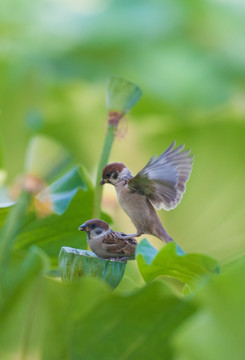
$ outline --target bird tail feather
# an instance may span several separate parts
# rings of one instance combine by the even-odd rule
[[[158,232],[159,233],[154,235],[156,236],[164,242],[166,243],[173,242],[175,243],[177,247],[177,251],[178,255],[183,255],[185,254],[184,250],[180,247],[168,233],[164,228],[163,225]]]

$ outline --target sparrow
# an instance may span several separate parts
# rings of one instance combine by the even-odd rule
[[[100,185],[107,183],[114,185],[115,187],[119,203],[122,208],[130,218],[136,228],[137,233],[128,235],[125,237],[137,237],[143,234],[149,234],[155,236],[165,242],[174,241],[164,228],[154,208],[169,210],[174,209],[180,202],[185,191],[186,185],[191,173],[193,162],[193,156],[190,155],[190,150],[182,151],[185,145],[180,145],[174,149],[176,143],[175,141],[158,157],[152,157],[143,169],[134,177],[128,168],[122,163],[117,162],[107,165],[103,170],[102,177]]]
[[[113,231],[107,223],[99,219],[92,219],[87,221],[78,228],[78,230],[87,232],[87,238],[88,244],[91,250],[98,256],[102,258],[109,259],[131,260],[135,258],[135,252],[137,244],[136,239],[129,237],[131,238],[124,239],[125,233]]]

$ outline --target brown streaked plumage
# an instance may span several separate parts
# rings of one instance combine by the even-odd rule
[[[184,145],[175,148],[175,141],[158,158],[153,157],[141,171],[134,177],[126,166],[121,163],[113,163],[106,166],[103,170],[101,184],[110,183],[115,186],[120,206],[127,214],[131,219],[137,230],[137,234],[132,234],[127,236],[139,236],[143,234],[151,234],[166,242],[173,241],[162,225],[160,220],[153,206],[159,209],[163,208],[166,210],[174,209],[180,202],[185,191],[185,185],[189,178],[192,169],[193,161],[193,156],[190,156],[190,150],[183,151]]]
[[[113,231],[107,223],[99,219],[92,219],[87,221],[79,227],[80,231],[87,231],[87,239],[89,246],[94,253],[98,256],[102,258],[129,260],[135,258],[135,250],[137,245],[137,241],[133,238],[129,238],[125,239],[126,234]]]

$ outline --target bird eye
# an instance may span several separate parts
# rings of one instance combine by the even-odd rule
[[[92,223],[90,227],[92,228],[90,229],[95,229],[96,225],[95,223]]]
[[[108,173],[105,175],[107,179],[108,178],[110,177],[110,173]]]

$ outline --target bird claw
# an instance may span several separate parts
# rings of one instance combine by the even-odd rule
[[[112,257],[110,258],[109,259],[109,260],[114,261],[127,261],[128,259],[128,257]]]

